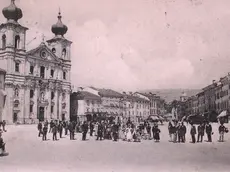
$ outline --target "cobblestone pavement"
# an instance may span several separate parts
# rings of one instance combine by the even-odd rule
[[[70,141],[68,136],[57,141],[52,141],[52,135],[48,133],[48,141],[42,141],[38,136],[36,125],[22,125],[18,126],[8,126],[8,131],[4,135],[4,139],[7,144],[6,148],[10,156],[0,157],[0,171],[3,172],[52,172],[85,171],[91,172],[95,171],[102,172],[141,172],[151,172],[155,171],[166,172],[178,172],[182,171],[197,172],[215,171],[228,172],[230,171],[230,133],[227,133],[224,144],[217,142],[218,138],[217,129],[217,125],[213,125],[214,130],[213,143],[204,142],[195,144],[190,143],[190,138],[188,133],[187,135],[187,143],[174,143],[168,142],[168,136],[167,125],[159,126],[161,130],[161,143],[156,143],[151,140],[149,141],[145,140],[140,143],[130,143],[122,141],[116,142],[107,140],[103,141],[95,141],[95,137],[91,137],[87,136],[89,140],[85,141],[81,141],[81,134],[77,134],[77,140]]]

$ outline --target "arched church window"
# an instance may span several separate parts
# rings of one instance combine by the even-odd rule
[[[56,53],[56,49],[54,48],[52,48],[52,52],[55,54]]]
[[[2,49],[5,49],[6,47],[6,35],[4,35],[6,34],[2,35]]]
[[[66,56],[66,49],[65,47],[62,51],[62,58],[65,58]]]
[[[20,37],[21,36],[17,35],[15,37],[15,49],[18,49],[19,47],[20,41]]]

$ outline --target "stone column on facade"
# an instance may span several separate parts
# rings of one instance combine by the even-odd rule
[[[24,119],[25,123],[30,123],[29,119],[30,113],[30,89],[26,87],[24,89],[24,110],[23,115],[24,113]]]
[[[7,93],[6,99],[5,106],[3,110],[2,116],[3,120],[4,120],[8,123],[6,124],[12,124],[13,122],[13,100],[12,102],[13,96],[13,91],[12,87],[7,86],[6,88],[5,86],[6,95]]]
[[[46,120],[50,121],[51,117],[51,104],[52,106],[51,97],[51,90],[49,89],[47,89],[46,95],[47,93],[47,97],[46,97],[48,101],[48,105],[46,107],[46,117],[45,115]]]
[[[38,123],[38,117],[37,119],[38,115],[38,107],[39,109],[38,98],[39,98],[38,93],[39,92],[37,87],[34,91],[34,98],[33,96],[34,107],[33,112],[31,117],[35,123]]]

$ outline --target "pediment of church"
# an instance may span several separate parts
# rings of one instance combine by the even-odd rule
[[[49,49],[46,45],[42,43],[41,45],[36,48],[31,50],[27,52],[27,56],[38,59],[52,62],[61,62],[61,60]]]

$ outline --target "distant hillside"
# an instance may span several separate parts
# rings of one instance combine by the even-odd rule
[[[183,91],[188,95],[186,96],[190,96],[189,97],[197,94],[200,90],[196,89],[155,89],[151,90],[145,90],[140,92],[147,92],[145,93],[151,92],[155,94],[160,96],[161,98],[165,99],[166,102],[170,102],[174,100],[179,100],[180,97]]]

